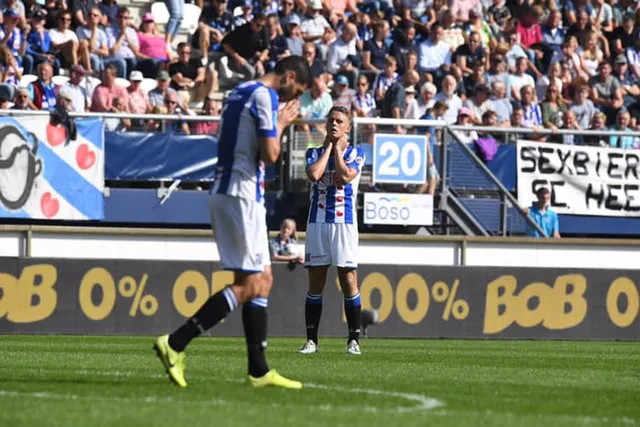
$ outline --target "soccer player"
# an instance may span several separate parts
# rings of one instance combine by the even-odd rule
[[[318,330],[322,309],[322,296],[329,266],[333,265],[337,267],[339,280],[344,298],[344,307],[348,328],[347,354],[360,355],[359,341],[361,304],[357,280],[357,261],[358,233],[356,207],[357,190],[364,158],[363,149],[349,145],[348,134],[351,127],[351,119],[348,109],[334,105],[327,117],[327,135],[322,147],[308,149],[306,155],[306,173],[312,184],[310,196],[310,208],[307,224],[305,248],[305,265],[308,269],[309,286],[305,304],[305,316],[307,341],[300,350],[303,355],[318,352]]]
[[[300,382],[287,379],[268,367],[265,356],[267,332],[267,304],[272,282],[272,277],[264,201],[264,163],[276,163],[281,151],[281,136],[284,129],[297,117],[299,109],[298,97],[310,86],[311,74],[309,67],[302,57],[290,56],[277,63],[274,70],[258,80],[239,84],[229,95],[222,110],[218,136],[218,162],[215,181],[211,191],[210,206],[212,224],[223,270],[234,270],[234,283],[209,298],[195,314],[171,334],[158,337],[154,347],[171,380],[180,387],[186,387],[185,370],[185,349],[190,341],[218,323],[239,305],[243,304],[242,317],[247,346],[249,383],[252,387],[274,386],[297,389],[303,387]],[[286,103],[282,109],[278,108],[279,101]]]

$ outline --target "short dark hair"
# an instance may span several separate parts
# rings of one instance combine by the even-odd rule
[[[184,48],[184,47],[188,47],[190,43],[182,41],[184,42],[180,42],[177,46],[177,50],[180,50]]]
[[[312,83],[312,75],[311,70],[307,62],[303,57],[292,55],[282,59],[276,63],[274,71],[277,75],[283,75],[288,71],[293,71],[296,75],[296,82],[307,87],[311,87]]]
[[[112,63],[105,65],[104,71],[105,71],[109,70],[113,72],[117,75],[118,71],[118,69],[116,65]]]
[[[335,105],[333,106],[332,106],[327,115],[328,118],[333,112],[338,112],[345,115],[348,119],[349,123],[351,120],[351,114],[349,109],[343,106]]]

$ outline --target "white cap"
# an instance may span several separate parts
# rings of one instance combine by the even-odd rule
[[[310,0],[309,3],[309,5],[312,9],[319,10],[323,9],[323,5],[322,0]]]
[[[139,82],[143,81],[144,77],[141,71],[134,70],[136,71],[132,71],[130,75],[130,80]]]

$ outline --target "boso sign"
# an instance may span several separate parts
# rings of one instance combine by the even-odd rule
[[[364,224],[370,224],[393,225],[432,225],[433,221],[433,197],[430,195],[414,194],[392,193],[364,193]]]

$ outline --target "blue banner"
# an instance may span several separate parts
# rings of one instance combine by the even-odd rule
[[[378,134],[374,135],[373,153],[373,183],[423,184],[426,180],[427,164],[427,139],[425,135],[411,135]]]
[[[98,220],[104,218],[104,151],[103,124],[100,119],[77,120],[77,139],[69,142],[65,126],[51,124],[48,116],[27,117],[16,118],[5,117],[0,119],[0,217],[63,220]]]
[[[142,133],[134,132],[120,133],[106,132],[107,156],[105,166],[105,178],[109,180],[171,180],[175,179],[190,180],[213,180],[215,173],[215,166],[217,162],[218,146],[216,137],[208,135],[184,135],[165,133]]]

